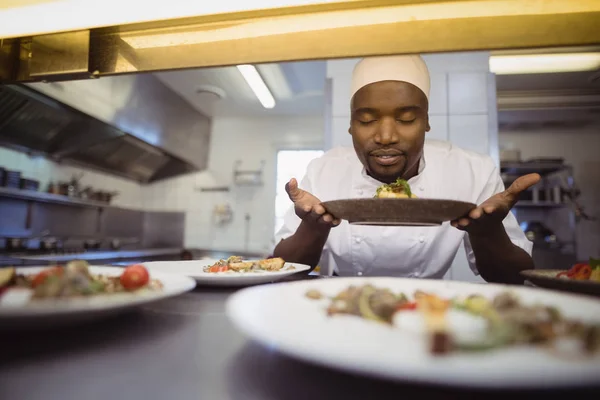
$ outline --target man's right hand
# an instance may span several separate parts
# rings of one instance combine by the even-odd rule
[[[318,224],[321,226],[333,227],[339,225],[341,221],[330,214],[326,212],[325,208],[321,204],[320,200],[310,193],[299,188],[296,179],[293,178],[286,184],[285,189],[289,196],[290,200],[294,203],[296,215],[305,222],[312,224]]]

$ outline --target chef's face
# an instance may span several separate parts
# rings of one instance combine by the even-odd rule
[[[418,165],[423,149],[425,134],[430,129],[428,119],[428,102],[424,93],[418,88],[410,83],[397,81],[383,81],[370,84],[360,89],[353,97],[351,104],[351,122],[349,132],[352,136],[354,147],[358,157],[370,176],[384,183],[391,183],[399,177],[408,179],[417,174]]]

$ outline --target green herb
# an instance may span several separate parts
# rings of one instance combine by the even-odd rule
[[[596,259],[591,257],[590,256],[589,265],[592,270],[599,269],[600,269],[600,259]]]
[[[385,191],[397,193],[405,193],[409,198],[412,197],[411,187],[407,181],[397,177],[397,180],[390,184],[385,184],[378,187],[376,193],[375,197],[379,196],[380,192]]]

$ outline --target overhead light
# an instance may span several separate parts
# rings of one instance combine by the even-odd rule
[[[275,107],[275,100],[269,89],[266,84],[261,77],[256,68],[252,65],[245,64],[236,66],[258,99],[264,107],[269,109]]]
[[[498,75],[519,74],[548,73],[588,71],[595,70],[600,68],[600,53],[558,53],[554,54],[507,55],[490,56],[489,63],[490,71]]]

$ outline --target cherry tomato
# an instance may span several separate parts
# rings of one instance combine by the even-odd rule
[[[149,274],[146,268],[143,265],[137,264],[126,267],[123,273],[120,278],[120,282],[123,287],[128,290],[132,290],[140,288],[146,285],[149,281]]]
[[[576,264],[567,271],[567,275],[570,277],[577,274],[581,269],[588,265],[589,264],[583,263],[580,263]]]
[[[592,271],[590,266],[586,264],[587,265],[584,265],[580,268],[577,271],[572,277],[572,279],[579,280],[588,280],[591,275]]]
[[[219,272],[219,267],[218,265],[214,265],[210,267],[209,272],[214,273]]]
[[[40,285],[45,282],[45,281],[48,277],[53,275],[57,276],[61,276],[63,274],[64,270],[62,266],[57,266],[49,268],[43,270],[37,274],[34,278],[32,282],[32,287],[34,288]]]
[[[418,307],[417,306],[416,302],[408,302],[410,303],[405,303],[398,307],[397,311],[410,310],[414,310]]]

